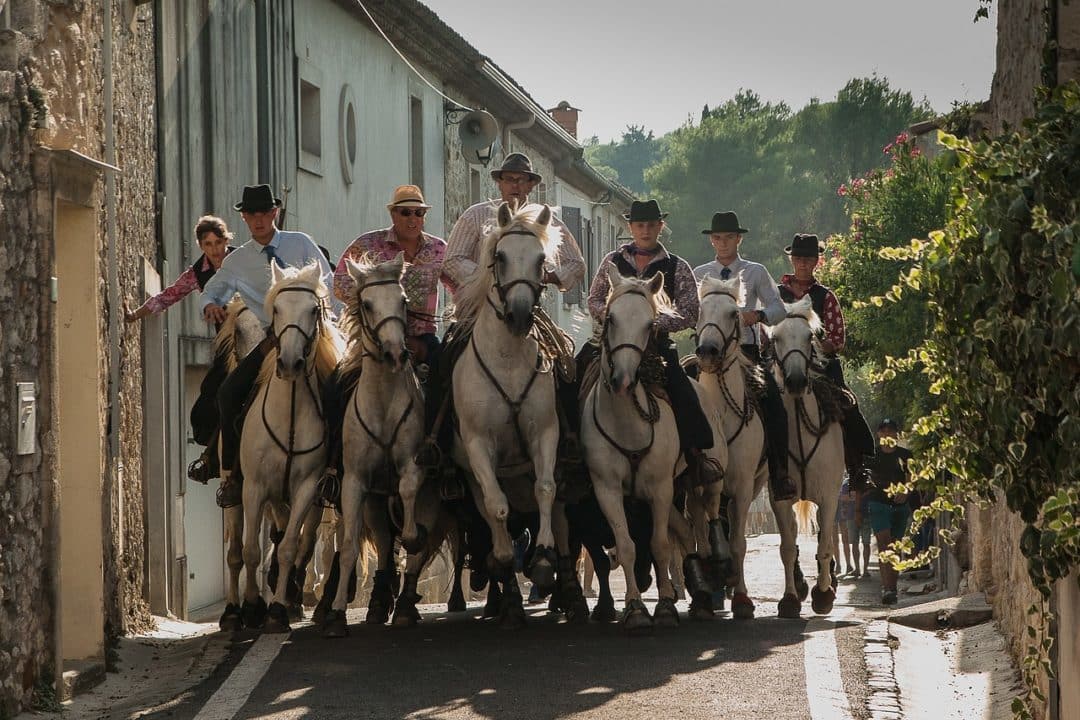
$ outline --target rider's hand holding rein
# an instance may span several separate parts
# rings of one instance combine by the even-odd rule
[[[221,323],[225,321],[226,317],[226,312],[224,308],[218,305],[212,304],[208,304],[204,309],[203,313],[205,321],[212,323]]]

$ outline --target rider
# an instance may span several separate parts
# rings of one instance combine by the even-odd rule
[[[278,266],[298,268],[310,263],[317,263],[328,287],[332,285],[332,270],[322,251],[307,234],[279,230],[275,223],[282,200],[275,198],[269,184],[244,187],[241,201],[234,205],[248,226],[252,238],[228,256],[217,273],[205,286],[202,304],[204,318],[210,322],[221,323],[225,318],[224,304],[238,292],[246,306],[268,330],[268,336],[247,355],[225,379],[217,393],[221,419],[221,485],[216,496],[220,507],[229,507],[240,503],[242,498],[241,484],[235,476],[239,441],[239,426],[242,408],[252,389],[265,356],[274,345],[275,339],[270,333],[271,319],[265,316],[264,303],[271,281],[269,262],[276,262]],[[331,307],[336,310],[341,304],[331,298]]]
[[[662,212],[657,201],[652,199],[645,201],[634,201],[625,217],[633,241],[606,255],[600,264],[600,269],[612,262],[623,276],[647,280],[662,271],[664,278],[664,289],[678,311],[678,315],[664,315],[656,320],[656,344],[664,363],[667,388],[675,418],[680,441],[687,462],[687,473],[691,486],[709,484],[720,479],[712,465],[701,461],[701,451],[713,448],[713,436],[711,426],[701,406],[697,394],[679,361],[677,347],[668,334],[696,326],[699,311],[698,288],[693,272],[685,260],[669,252],[659,240],[668,213]],[[589,292],[588,309],[598,327],[602,327],[610,285],[607,272],[597,272]],[[597,352],[593,346],[579,353],[579,361],[588,360],[588,354]]]
[[[341,301],[347,303],[355,285],[348,272],[347,259],[357,260],[365,254],[382,262],[391,261],[402,252],[406,264],[401,282],[407,298],[407,314],[406,343],[415,366],[428,387],[425,396],[425,425],[429,430],[437,413],[440,394],[434,387],[439,378],[438,365],[442,345],[436,333],[436,313],[439,281],[451,292],[457,288],[443,270],[446,242],[441,238],[424,232],[425,215],[431,206],[425,203],[421,189],[414,185],[401,185],[393,191],[390,203],[386,206],[391,218],[391,226],[361,235],[346,248],[338,262],[333,279],[334,294]],[[324,406],[330,438],[330,473],[341,473],[341,428],[347,401],[356,378],[340,378],[336,373],[324,392]]]
[[[748,229],[741,227],[736,212],[715,212],[709,229],[701,232],[709,237],[717,259],[696,267],[694,273],[698,280],[708,277],[715,277],[724,280],[734,277],[739,279],[743,289],[745,305],[741,312],[742,331],[741,348],[745,355],[756,364],[762,362],[756,329],[759,323],[770,325],[780,322],[785,316],[786,312],[773,280],[764,265],[746,260],[739,253],[739,247]],[[766,387],[761,401],[763,421],[765,429],[771,492],[774,501],[794,499],[798,491],[788,472],[788,434],[787,417],[778,385],[771,372],[764,372]]]
[[[125,320],[130,324],[149,315],[159,314],[197,290],[201,292],[220,267],[225,257],[236,248],[229,243],[234,239],[224,220],[211,214],[199,218],[194,228],[194,235],[203,254],[168,287],[149,298],[134,311],[124,308]],[[204,484],[217,472],[217,433],[219,421],[216,399],[216,393],[227,372],[222,359],[215,357],[200,386],[200,394],[192,407],[190,417],[194,440],[205,447],[204,453],[189,466],[188,478]]]
[[[823,323],[824,332],[819,344],[825,354],[824,373],[836,386],[847,389],[838,355],[843,350],[846,339],[844,318],[838,299],[830,289],[820,284],[813,275],[820,258],[821,245],[816,234],[796,234],[791,244],[784,251],[790,258],[794,273],[783,275],[778,290],[781,297],[785,302],[794,303],[809,294],[815,312]],[[862,466],[864,457],[874,455],[877,443],[856,403],[846,407],[842,423],[848,470],[853,475]]]

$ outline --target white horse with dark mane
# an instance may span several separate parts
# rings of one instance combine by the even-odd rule
[[[293,568],[297,557],[311,557],[321,510],[313,504],[317,481],[327,465],[326,429],[321,404],[321,387],[336,365],[345,346],[342,337],[330,320],[327,305],[328,292],[317,265],[281,269],[271,263],[272,283],[265,301],[266,316],[272,319],[271,330],[277,345],[265,358],[257,383],[257,391],[244,421],[240,447],[240,461],[244,476],[243,493],[244,531],[243,556],[246,572],[244,615],[261,613],[257,573],[260,560],[259,538],[264,507],[269,505],[277,527],[285,530],[278,544],[278,577],[265,628],[273,633],[289,630],[287,589],[298,584]],[[309,528],[300,545],[302,527]]]
[[[513,569],[513,546],[507,523],[512,509],[525,512],[539,511],[539,530],[529,576],[541,592],[554,589],[557,562],[556,533],[561,554],[569,552],[564,514],[553,513],[556,491],[554,472],[559,435],[553,363],[543,355],[531,331],[542,290],[546,259],[554,255],[560,241],[559,230],[551,224],[551,209],[532,205],[513,210],[504,202],[497,211],[497,226],[482,240],[476,274],[457,292],[457,319],[472,334],[453,370],[453,400],[458,422],[454,459],[468,471],[477,506],[491,528],[494,546],[486,562],[491,579],[504,583],[501,622],[518,627],[526,620]],[[553,515],[561,527],[553,529]]]
[[[676,312],[663,291],[663,273],[658,273],[647,281],[624,277],[610,264],[606,267],[611,289],[607,300],[601,341],[600,378],[582,404],[582,441],[597,500],[615,535],[618,561],[622,566],[626,581],[625,609],[621,623],[629,633],[646,631],[654,625],[675,626],[679,620],[670,573],[669,517],[672,510],[674,473],[680,458],[680,443],[670,403],[660,401],[638,381],[639,368],[652,340],[658,315]],[[648,502],[653,522],[651,548],[657,573],[659,600],[651,617],[642,600],[634,572],[636,554],[623,503],[627,497]]]
[[[798,510],[802,520],[808,520],[811,502],[817,506],[818,538],[817,560],[818,572],[816,584],[811,590],[812,608],[816,614],[829,614],[836,599],[832,566],[836,554],[834,526],[839,494],[845,468],[845,460],[841,425],[836,417],[831,417],[815,387],[820,376],[813,368],[813,359],[819,355],[817,336],[822,327],[808,296],[793,304],[785,304],[787,317],[769,330],[775,356],[777,379],[782,388],[789,429],[789,455],[799,490]],[[781,554],[785,571],[785,593],[780,605],[781,617],[797,617],[801,606],[796,580],[796,518],[789,508],[793,501],[773,503],[781,535]]]

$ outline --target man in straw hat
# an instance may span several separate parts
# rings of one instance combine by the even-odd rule
[[[839,358],[846,341],[846,329],[841,307],[835,294],[817,281],[814,272],[820,260],[822,245],[817,235],[800,233],[794,235],[792,243],[783,250],[789,257],[794,273],[783,275],[777,289],[784,302],[793,303],[809,295],[814,311],[822,321],[823,331],[820,344],[825,356],[822,371],[836,386],[848,391],[851,402],[841,403],[844,410],[843,427],[846,463],[850,474],[855,475],[864,462],[864,457],[875,455],[877,442],[858,406],[856,397],[847,388]]]
[[[745,355],[756,363],[762,362],[757,330],[759,324],[771,325],[780,322],[787,314],[770,273],[763,265],[745,259],[738,253],[743,237],[749,231],[741,226],[736,212],[724,211],[714,213],[710,228],[702,230],[702,234],[709,237],[716,259],[695,268],[694,273],[697,278],[714,277],[724,280],[737,278],[743,287],[744,303],[741,313],[742,328],[740,344]],[[780,392],[772,373],[765,372],[766,389],[761,401],[765,429],[771,493],[774,501],[793,499],[798,492],[788,470],[788,429],[786,412]]]
[[[624,217],[633,241],[607,254],[600,264],[601,270],[609,263],[613,264],[623,276],[646,280],[662,271],[664,280],[664,290],[678,311],[678,316],[663,315],[656,320],[656,343],[663,362],[664,380],[675,416],[680,441],[687,464],[686,475],[690,486],[710,484],[721,479],[721,474],[709,463],[703,461],[702,451],[713,447],[713,437],[710,423],[702,408],[697,394],[679,361],[678,350],[668,334],[696,326],[699,309],[697,284],[692,270],[685,260],[669,252],[659,240],[668,213],[662,212],[657,200],[652,199],[645,201],[634,201]],[[591,286],[588,299],[588,308],[597,326],[602,328],[610,284],[607,272],[597,271]],[[594,347],[582,349],[578,361],[587,361],[590,351],[594,356],[597,351]]]
[[[401,282],[407,298],[406,344],[418,374],[425,382],[425,423],[429,430],[437,411],[441,394],[432,387],[439,379],[438,364],[442,344],[436,334],[438,294],[440,281],[450,292],[456,288],[443,271],[446,243],[442,238],[424,232],[425,217],[431,206],[425,202],[421,189],[415,185],[402,185],[394,189],[387,207],[391,222],[390,226],[363,234],[354,240],[341,255],[334,273],[333,286],[335,296],[345,304],[355,290],[355,284],[348,272],[347,260],[357,261],[366,255],[380,262],[391,261],[401,252],[406,263]],[[335,373],[324,392],[324,404],[330,435],[329,440],[330,458],[328,474],[341,477],[341,431],[350,388],[354,386],[354,378],[342,378]],[[338,484],[322,482],[319,487],[325,501],[335,502]]]
[[[249,229],[252,238],[226,257],[218,271],[206,284],[201,301],[203,316],[209,322],[221,323],[225,318],[225,305],[235,294],[239,294],[247,307],[259,320],[268,329],[272,321],[265,315],[264,302],[271,283],[270,262],[282,267],[298,268],[310,263],[317,263],[328,287],[332,284],[332,270],[325,256],[308,234],[277,229],[276,221],[281,201],[273,195],[270,185],[244,186],[241,200],[234,205]],[[238,418],[255,382],[263,360],[272,346],[272,338],[267,338],[247,355],[222,383],[218,395],[221,423],[221,466],[222,482],[217,495],[218,504],[223,508],[241,503],[241,484],[235,475],[239,443]],[[332,308],[336,311],[341,307],[339,302],[331,300]]]

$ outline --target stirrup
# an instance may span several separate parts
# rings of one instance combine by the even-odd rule
[[[316,496],[315,500],[318,505],[325,508],[334,508],[340,511],[341,507],[341,480],[337,472],[336,468],[328,468],[316,484]]]
[[[217,505],[221,508],[225,509],[242,504],[242,486],[231,477],[228,477],[223,479],[215,495]]]
[[[211,476],[210,473],[210,466],[205,452],[189,464],[187,470],[187,476],[189,480],[205,485],[207,485]]]
[[[439,493],[441,501],[452,501],[459,500],[465,497],[465,489],[455,470],[453,473],[441,473],[439,489]]]

